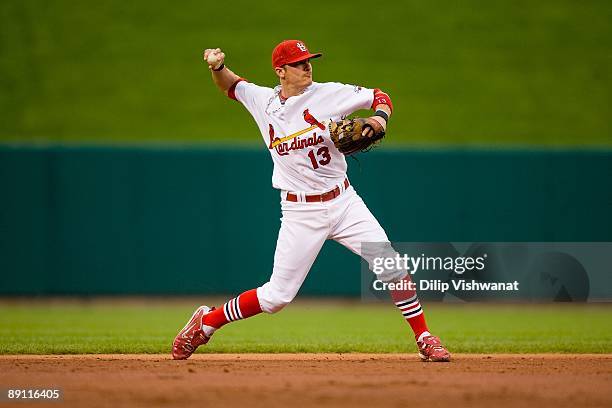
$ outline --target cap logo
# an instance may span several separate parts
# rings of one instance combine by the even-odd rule
[[[297,42],[296,45],[299,50],[303,52],[306,52],[307,50],[306,46],[302,43],[301,42]]]

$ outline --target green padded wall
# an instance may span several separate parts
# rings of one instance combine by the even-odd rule
[[[270,275],[280,216],[279,195],[270,185],[272,165],[266,151],[238,149],[58,148],[1,148],[0,153],[0,294],[172,294],[235,293],[264,283]],[[482,150],[388,151],[381,149],[359,157],[359,162],[349,159],[350,179],[393,241],[612,241],[612,151],[486,151]],[[314,295],[355,295],[359,293],[359,258],[332,241],[325,246],[301,292]]]

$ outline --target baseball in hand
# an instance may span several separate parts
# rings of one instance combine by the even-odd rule
[[[206,49],[204,56],[206,61],[211,69],[216,69],[220,67],[224,63],[224,59],[225,55],[221,50],[222,49],[216,48],[218,49]]]
[[[210,53],[207,58],[207,63],[212,67],[216,68],[216,67],[220,60],[218,55],[215,53]]]

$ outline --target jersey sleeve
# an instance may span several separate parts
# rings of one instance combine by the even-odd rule
[[[355,85],[351,85],[338,83],[332,83],[333,88],[333,98],[338,109],[342,115],[349,115],[358,110],[363,109],[369,109],[372,105],[374,98],[374,90]]]
[[[262,101],[267,100],[273,93],[272,89],[256,85],[248,82],[241,78],[232,85],[228,91],[228,96],[233,99],[241,103],[252,113],[257,107],[262,105]]]

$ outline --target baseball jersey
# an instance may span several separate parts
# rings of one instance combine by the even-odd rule
[[[329,191],[343,182],[346,176],[347,164],[344,155],[337,150],[330,137],[328,126],[330,120],[338,120],[360,109],[367,109],[371,107],[374,99],[374,90],[340,83],[313,83],[305,89],[302,94],[290,97],[283,102],[280,97],[280,85],[274,88],[263,87],[241,80],[228,91],[230,97],[242,103],[254,118],[274,163],[272,182],[273,187],[284,191],[314,193],[321,193]]]

